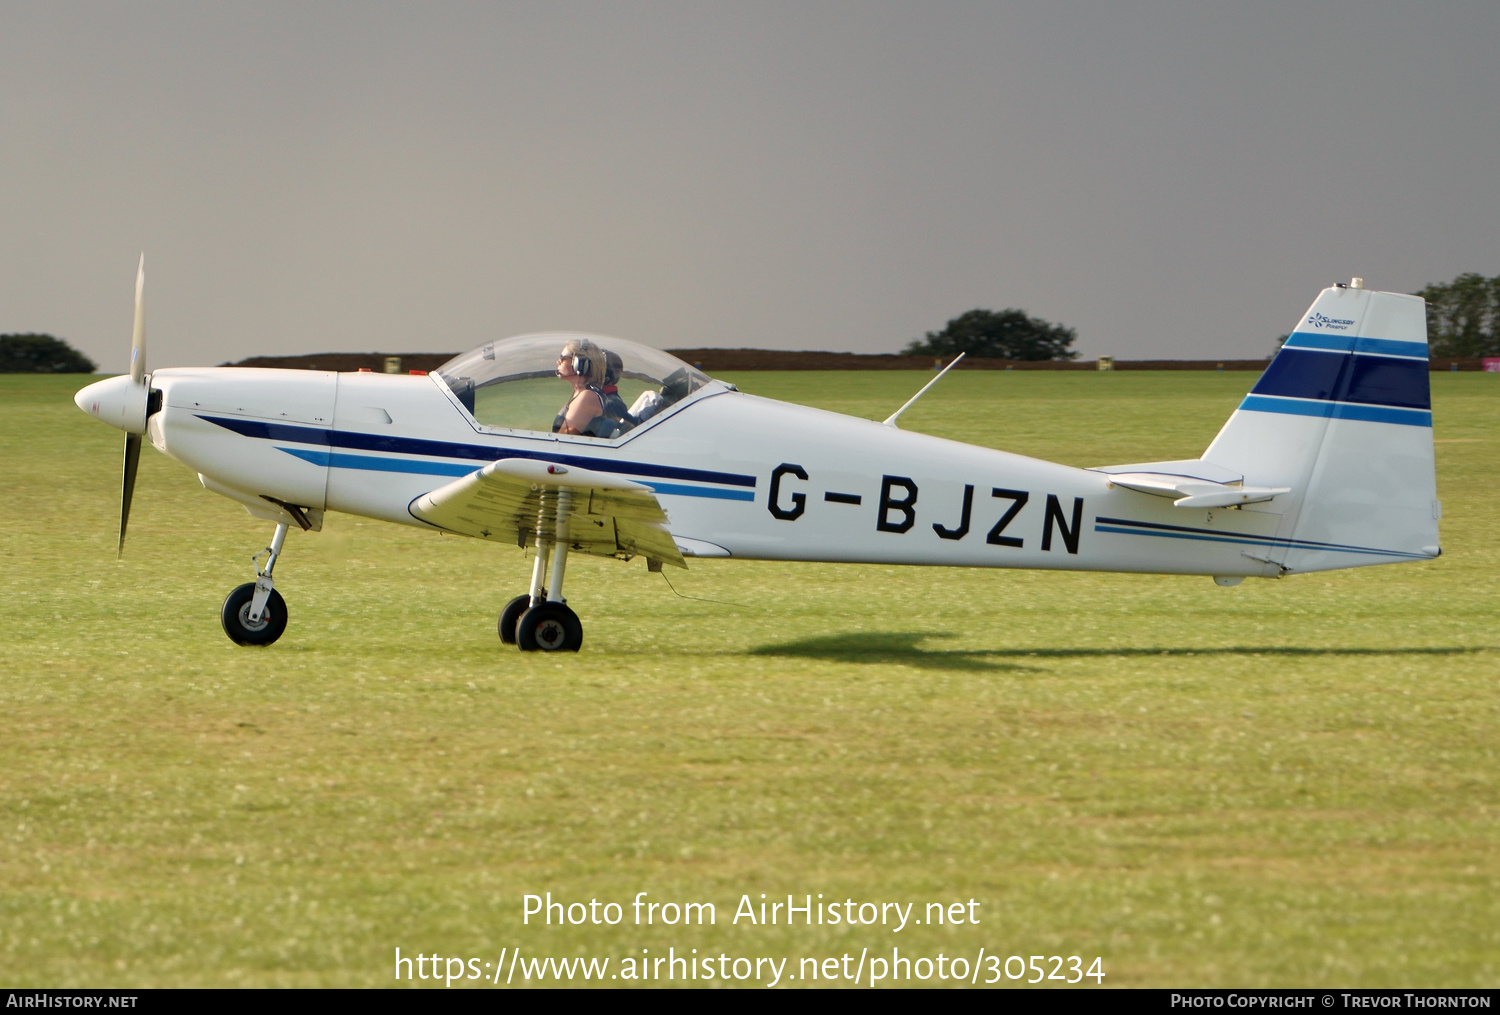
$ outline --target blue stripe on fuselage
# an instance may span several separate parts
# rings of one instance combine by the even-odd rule
[[[1293,549],[1331,551],[1419,559],[1430,559],[1429,555],[1395,550],[1257,535],[1171,524],[1099,516],[1095,520],[1095,531],[1122,534],[1253,545],[1273,549]]]
[[[280,447],[276,449],[318,466],[368,471],[395,472],[459,477],[477,471],[473,465],[396,458],[381,456],[354,455],[315,449]]]
[[[266,422],[235,417],[222,417],[199,414],[200,418],[245,436],[260,439],[395,454],[466,460],[484,464],[504,458],[517,458],[554,462],[608,473],[719,484],[754,489],[756,477],[721,472],[628,462],[525,449],[464,444],[433,440],[379,435],[298,425]]]
[[[643,484],[650,487],[654,493],[665,495],[676,495],[753,502],[755,495],[751,490],[729,490],[718,488],[688,486],[677,484],[647,481]]]
[[[459,477],[478,471],[473,465],[397,458],[374,455],[357,455],[306,448],[278,447],[278,450],[318,466],[357,470]],[[658,494],[754,502],[754,492],[749,490],[728,490],[717,488],[648,481],[643,484]]]

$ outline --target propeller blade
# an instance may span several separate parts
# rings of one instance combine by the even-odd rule
[[[125,437],[121,510],[117,560],[123,556],[123,544],[126,533],[141,450],[142,435],[127,433]]]
[[[135,311],[130,364],[130,376],[133,383],[143,384],[145,372],[145,322],[143,293],[144,285],[144,252],[140,258],[136,286]]]

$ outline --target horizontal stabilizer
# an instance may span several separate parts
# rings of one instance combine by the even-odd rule
[[[1118,466],[1100,467],[1090,470],[1107,475],[1111,484],[1138,492],[1173,499],[1175,507],[1204,509],[1236,506],[1264,502],[1291,492],[1292,487],[1266,487],[1244,486],[1242,475],[1221,466],[1199,460],[1188,460]]]
[[[1245,487],[1150,473],[1127,473],[1108,476],[1110,481],[1114,485],[1139,492],[1173,499],[1174,506],[1184,508],[1218,508],[1263,502],[1292,491],[1290,487]]]
[[[1188,460],[1142,463],[1100,467],[1095,467],[1088,470],[1112,476],[1118,474],[1143,473],[1200,480],[1227,485],[1243,482],[1244,474],[1217,464],[1196,459]]]

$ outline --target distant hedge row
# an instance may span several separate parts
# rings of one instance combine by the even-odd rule
[[[1427,301],[1428,337],[1432,356],[1461,357],[1487,357],[1500,355],[1500,276],[1489,278],[1477,273],[1464,273],[1447,283],[1431,284],[1416,293]]]
[[[50,335],[28,333],[0,335],[0,373],[94,373],[98,367],[94,362],[64,342]]]

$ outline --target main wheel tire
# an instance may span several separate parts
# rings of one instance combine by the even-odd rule
[[[583,632],[581,622],[575,613],[564,604],[556,602],[545,602],[526,611],[517,622],[516,637],[519,650],[552,652],[563,651],[576,652],[581,648]]]
[[[517,638],[517,624],[520,618],[530,607],[531,599],[530,595],[522,595],[511,600],[504,608],[499,616],[498,625],[498,634],[503,644],[516,644]]]
[[[284,633],[288,619],[287,609],[283,598],[277,590],[272,590],[259,622],[253,623],[248,618],[255,591],[255,583],[246,583],[234,589],[225,600],[221,610],[221,622],[226,633],[231,640],[240,645],[268,645],[274,643]]]

